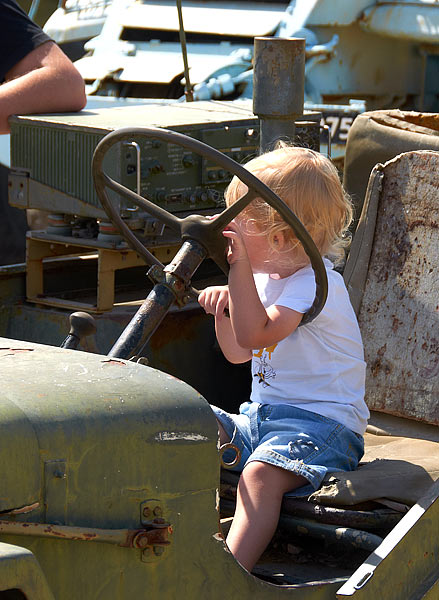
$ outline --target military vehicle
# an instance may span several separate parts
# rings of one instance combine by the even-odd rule
[[[229,553],[223,538],[233,510],[237,476],[223,461],[211,402],[231,410],[249,391],[249,373],[245,366],[229,365],[216,344],[212,320],[196,304],[197,289],[225,280],[224,247],[217,241],[220,228],[256,193],[275,206],[295,231],[310,257],[316,275],[317,295],[309,318],[316,317],[325,300],[325,279],[318,253],[303,228],[278,198],[240,165],[282,133],[296,142],[318,147],[320,114],[303,111],[304,40],[256,39],[253,113],[226,102],[164,104],[153,101],[144,106],[89,110],[76,115],[12,117],[10,202],[20,208],[43,210],[50,214],[47,230],[28,232],[26,264],[0,268],[1,397],[0,599],[97,598],[295,598],[317,600],[340,598],[437,598],[439,587],[439,545],[437,299],[436,257],[438,236],[436,200],[438,153],[430,151],[405,153],[374,168],[344,274],[363,334],[368,365],[367,400],[372,411],[364,460],[356,472],[334,474],[308,499],[285,497],[278,532],[251,575]],[[233,172],[249,186],[249,193],[231,210],[223,211],[222,193]],[[96,322],[79,314],[68,319],[72,310],[93,312]],[[280,77],[270,83],[277,93],[265,93],[274,69]]]
[[[85,44],[86,55],[75,63],[87,83],[88,93],[121,97],[179,98],[183,95],[188,76],[181,50],[179,32],[184,24],[190,80],[195,85],[194,98],[202,100],[244,98],[252,98],[252,80],[253,38],[257,36],[302,37],[306,40],[305,107],[322,112],[322,125],[329,128],[332,140],[332,154],[341,168],[348,132],[356,116],[366,110],[397,108],[408,110],[439,111],[437,86],[439,5],[429,0],[400,1],[364,0],[337,1],[329,0],[254,1],[246,0],[195,0],[188,2],[169,0],[65,0],[46,23],[45,30],[68,52],[74,42]],[[181,4],[181,20],[177,15],[176,4]],[[321,142],[327,144],[325,132]]]

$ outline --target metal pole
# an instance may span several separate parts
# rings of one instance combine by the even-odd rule
[[[295,131],[295,122],[303,113],[305,69],[305,39],[297,38],[256,37],[254,44],[254,81],[253,112],[260,118],[260,147],[261,153],[270,150],[277,139],[284,139],[294,143]]]
[[[192,87],[190,82],[189,69],[187,55],[186,39],[184,27],[183,23],[182,6],[181,0],[176,0],[179,22],[179,31],[180,43],[182,51],[183,62],[184,66],[185,84],[185,93],[186,101],[190,102],[194,101]]]

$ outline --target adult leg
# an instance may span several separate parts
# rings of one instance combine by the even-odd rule
[[[308,483],[307,479],[288,470],[258,461],[251,461],[244,469],[238,483],[236,509],[232,525],[227,538],[227,544],[236,559],[250,572],[272,538],[278,523],[282,498],[285,493]]]

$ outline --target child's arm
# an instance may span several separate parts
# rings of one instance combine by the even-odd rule
[[[225,357],[231,362],[236,364],[246,362],[251,359],[251,351],[238,345],[231,323],[231,320],[224,315],[224,311],[229,305],[229,295],[228,286],[214,286],[207,288],[200,293],[198,300],[200,304],[208,314],[213,314],[215,317],[215,329],[218,342]]]
[[[229,308],[232,327],[238,344],[244,348],[254,349],[267,347],[277,343],[292,333],[300,324],[303,314],[285,307],[273,305],[266,309],[260,301],[256,288],[251,267],[244,243],[238,229],[230,224],[228,229],[223,234],[230,239],[228,258],[230,264],[229,283]]]

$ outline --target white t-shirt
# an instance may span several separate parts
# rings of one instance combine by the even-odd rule
[[[342,276],[334,270],[331,262],[324,258],[328,279],[328,297],[322,312],[310,323],[299,327],[289,336],[271,347],[252,351],[252,401],[269,404],[276,403],[292,404],[296,407],[311,411],[333,419],[360,434],[364,433],[369,415],[364,399],[365,367],[363,348],[359,327]],[[267,274],[255,274],[254,278],[260,299],[266,308],[271,305],[283,306],[302,313],[306,312],[312,304],[315,293],[315,278],[311,266],[306,266],[287,278],[273,279]]]

